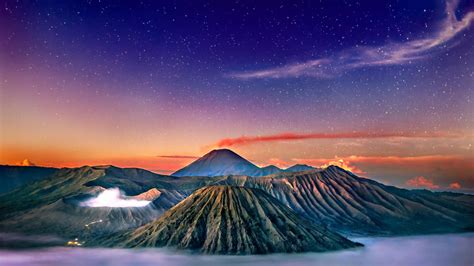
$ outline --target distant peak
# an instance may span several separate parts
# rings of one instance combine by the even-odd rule
[[[231,154],[239,156],[235,151],[228,149],[215,149],[211,151],[207,154]]]
[[[335,165],[329,165],[329,166],[325,168],[327,169],[337,171],[350,172],[350,171],[339,166]]]
[[[280,168],[274,165],[269,165],[262,168],[263,169],[280,169]]]
[[[235,152],[229,149],[215,149],[202,156],[201,159],[213,158],[225,157],[229,158],[244,159],[244,158]]]
[[[21,162],[17,163],[17,165],[22,166],[36,166],[36,164],[32,162],[28,159],[25,159]]]
[[[297,167],[312,167],[306,164],[296,164],[292,166]]]
[[[172,174],[175,176],[206,176],[233,175],[256,175],[260,169],[258,167],[230,149],[216,149],[209,152],[202,157]]]
[[[118,168],[114,166],[109,164],[104,164],[106,165],[95,165],[92,167],[97,168]]]
[[[213,149],[212,152],[229,152],[236,153],[231,150],[226,148],[225,148],[221,149]]]
[[[310,166],[306,164],[296,164],[292,166],[285,169],[285,171],[293,172],[306,171],[313,170],[317,168]]]
[[[238,155],[237,153],[229,149],[215,149],[211,151],[207,154],[214,154],[218,153],[216,154],[220,153],[233,154]]]

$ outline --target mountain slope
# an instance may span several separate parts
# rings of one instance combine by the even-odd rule
[[[47,227],[54,233],[54,224],[58,222],[56,217],[65,217],[90,216],[89,222],[95,219],[108,218],[106,212],[102,212],[97,208],[87,211],[74,205],[74,201],[87,198],[96,195],[98,188],[119,188],[129,196],[135,196],[155,189],[152,206],[155,211],[149,213],[142,223],[155,219],[196,190],[209,185],[228,185],[262,189],[299,214],[321,224],[327,225],[332,229],[346,234],[369,235],[393,235],[439,233],[474,231],[474,196],[460,193],[434,192],[423,190],[408,190],[384,185],[369,179],[358,177],[338,167],[333,166],[323,169],[292,173],[286,172],[263,177],[236,176],[198,177],[177,177],[158,175],[142,169],[125,169],[109,166],[85,167],[70,169],[62,169],[50,177],[0,196],[0,232],[20,232],[24,230],[33,233],[44,233]],[[79,223],[75,223],[75,219],[65,219],[65,237],[76,234]],[[126,225],[127,218],[117,223]],[[67,222],[73,231],[67,232]],[[130,223],[132,227],[138,224]]]
[[[283,170],[286,172],[298,172],[305,171],[314,170],[317,168],[304,164],[296,164],[292,166]]]
[[[73,238],[78,237],[82,239],[135,227],[142,225],[158,217],[189,194],[188,193],[162,188],[171,186],[161,180],[171,180],[171,177],[158,175],[142,169],[124,169],[108,166],[87,167],[78,168],[66,169],[61,169],[46,179],[18,189],[4,195],[0,196],[0,232],[16,232],[32,234],[51,234],[66,238]],[[133,198],[153,200],[147,207],[123,207],[119,208],[103,207],[83,207],[80,203],[97,195],[104,190],[113,187],[119,187]],[[160,187],[159,191],[154,187]]]
[[[59,170],[54,168],[31,166],[16,166],[0,165],[0,194],[8,192],[16,188],[29,183],[46,178]]]
[[[294,173],[285,173],[274,176],[255,178],[236,176],[224,178],[218,184],[229,184],[262,189],[276,198],[285,205],[319,223],[326,224],[332,229],[349,234],[378,235],[392,235],[474,231],[474,196],[470,195],[454,193],[433,192],[425,190],[409,190],[386,186],[372,180],[358,177],[336,166],[331,166],[326,169]]]
[[[259,176],[264,176],[279,173],[283,170],[273,165],[270,165],[265,167],[260,168],[260,171]]]
[[[256,176],[260,176],[260,168],[229,149],[221,149],[219,150],[213,150],[189,165],[173,173],[172,176],[176,176],[180,177],[185,176],[217,176],[235,174],[241,175]]]
[[[66,239],[79,238],[80,241],[86,241],[95,237],[131,228],[135,228],[155,219],[164,213],[152,205],[144,207],[132,207],[122,208],[100,207],[93,208],[87,207],[82,207],[67,200],[58,200],[58,201],[27,212],[19,216],[15,216],[0,223],[0,231],[7,232],[17,232],[25,234],[42,234],[59,236]]]
[[[359,245],[339,235],[321,227],[317,227],[298,216],[291,210],[263,191],[256,189],[226,186],[212,186],[200,189],[168,211],[159,219],[130,232],[109,238],[103,242],[107,245],[125,247],[159,247],[164,246],[175,247],[179,249],[189,249],[211,254],[257,254],[290,252],[323,251],[354,247]]]
[[[283,170],[273,165],[269,165],[265,167],[259,167],[232,151],[227,149],[218,149],[210,152],[183,168],[172,174],[172,176],[182,177],[185,176],[206,176],[211,177],[227,175],[243,175],[257,177],[265,176],[285,172],[297,172],[317,169],[307,165],[297,164]]]

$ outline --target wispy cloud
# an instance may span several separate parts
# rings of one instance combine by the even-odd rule
[[[173,159],[195,159],[200,158],[196,156],[180,155],[159,155],[156,157],[160,158]]]
[[[441,166],[455,166],[469,171],[474,170],[471,160],[462,156],[452,155],[434,155],[412,156],[360,156],[352,155],[352,156],[329,158],[294,158],[293,161],[300,163],[309,164],[315,166],[319,166],[331,164],[331,162],[339,161],[341,160],[352,165],[354,163],[359,164],[372,165],[406,167],[426,167],[427,165],[436,166],[439,170]]]
[[[455,13],[460,0],[447,0],[445,7],[445,16],[439,23],[434,31],[429,36],[400,43],[389,43],[378,47],[364,46],[360,46],[344,50],[332,56],[304,61],[273,68],[246,72],[236,72],[228,74],[228,76],[239,79],[278,78],[308,76],[318,78],[327,78],[332,77],[346,71],[363,67],[390,65],[398,65],[416,61],[429,57],[434,52],[439,51],[443,48],[457,35],[471,25],[474,18],[474,12],[470,11],[458,20]]]
[[[213,146],[218,148],[234,146],[239,146],[257,143],[268,142],[291,141],[310,139],[363,139],[386,138],[394,138],[398,137],[405,138],[427,138],[450,137],[455,137],[451,134],[439,133],[422,133],[400,132],[379,133],[359,132],[343,132],[339,133],[283,133],[270,135],[254,136],[243,136],[235,138],[227,138],[217,141]]]

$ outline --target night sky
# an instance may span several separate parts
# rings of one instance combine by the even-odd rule
[[[474,191],[474,156],[472,146],[474,138],[474,3],[470,1],[275,1],[7,1],[0,4],[0,164],[21,164],[25,159],[34,164],[61,167],[102,164],[144,168],[160,173],[170,173],[214,148],[230,148],[261,166],[273,164],[283,168],[299,162],[321,167],[333,162],[360,175],[398,186],[451,190]]]

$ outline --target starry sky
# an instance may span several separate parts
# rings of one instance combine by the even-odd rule
[[[260,166],[272,164],[282,167],[303,163],[319,166],[337,164],[360,175],[398,186],[447,190],[474,191],[474,156],[472,146],[474,138],[474,4],[470,0],[424,1],[403,0],[393,1],[108,1],[21,1],[3,0],[0,5],[0,164],[32,164],[60,167],[102,164],[144,168],[155,172],[169,174],[212,149],[229,147]]]

